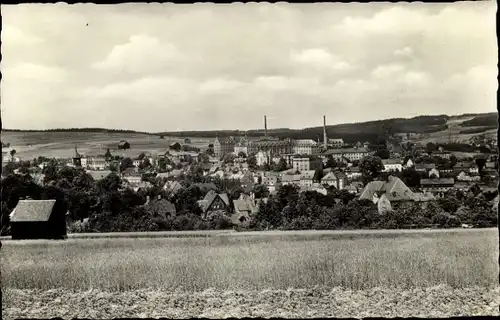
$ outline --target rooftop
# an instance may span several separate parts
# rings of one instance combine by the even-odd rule
[[[54,207],[56,200],[20,200],[17,205],[15,209],[11,212],[10,217],[11,222],[29,222],[48,221]]]

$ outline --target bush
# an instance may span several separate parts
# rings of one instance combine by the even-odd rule
[[[448,218],[448,220],[446,222],[446,227],[448,227],[452,228],[461,226],[461,221],[458,217],[454,215],[450,215]]]

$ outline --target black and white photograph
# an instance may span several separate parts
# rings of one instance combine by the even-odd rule
[[[214,3],[20,4],[2,4],[0,87],[2,166],[1,176],[0,255],[2,319],[36,318],[89,319],[138,318],[320,318],[500,316],[498,206],[499,202],[496,1],[468,1],[441,3],[286,3]]]

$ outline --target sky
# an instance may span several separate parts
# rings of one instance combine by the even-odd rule
[[[321,126],[325,114],[328,124],[346,123],[422,115],[496,112],[497,69],[496,2],[456,2],[443,4],[419,3],[301,4],[143,4],[95,5],[40,4],[2,5],[1,113],[3,127],[13,129],[36,129],[94,127],[137,130],[150,132],[192,130],[258,129],[263,127],[263,115],[267,115],[269,128],[298,128]]]

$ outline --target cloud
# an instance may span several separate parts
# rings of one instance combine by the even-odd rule
[[[351,68],[349,63],[340,59],[324,49],[315,48],[311,49],[304,50],[300,52],[291,52],[291,61],[309,65],[314,67],[321,68],[329,68],[337,70],[347,70]]]
[[[53,114],[59,110],[57,119],[71,127],[98,123],[157,132],[169,127],[191,129],[254,128],[262,123],[262,113],[277,117],[272,123],[278,127],[304,127],[321,124],[321,115],[326,114],[331,123],[413,115],[416,109],[421,113],[445,113],[490,111],[495,108],[497,51],[495,16],[496,4],[491,1],[444,4],[364,4],[355,6],[339,4],[235,4],[230,6],[157,4],[124,4],[112,6],[82,5],[30,5],[3,7],[2,54],[2,109],[10,110],[2,117],[10,128],[43,122],[47,126],[54,125]],[[28,108],[38,110],[35,116]]]
[[[398,49],[394,51],[394,56],[399,57],[412,57],[413,53],[413,52],[412,48],[407,46],[408,47],[401,48],[403,49]]]
[[[176,47],[169,43],[162,43],[158,38],[143,34],[135,35],[130,37],[127,43],[114,46],[111,51],[104,60],[95,63],[91,66],[98,70],[116,69],[133,73],[142,72],[146,72],[152,68],[158,68],[171,62],[180,55]]]

